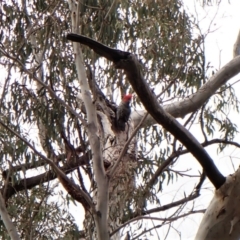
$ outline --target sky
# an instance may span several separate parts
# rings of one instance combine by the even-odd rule
[[[202,16],[203,20],[200,23],[201,27],[205,32],[208,28],[209,24],[212,21],[211,27],[213,32],[209,34],[206,39],[206,56],[207,60],[211,61],[217,68],[221,67],[228,62],[233,58],[233,44],[234,44],[240,28],[240,16],[239,12],[240,6],[240,1],[231,1],[231,4],[228,4],[228,1],[222,1],[218,9],[215,7],[209,7],[203,11],[199,10],[199,12]],[[204,17],[205,12],[207,14],[205,18]],[[216,13],[215,19],[212,19]]]
[[[236,40],[240,27],[240,16],[239,12],[240,8],[240,1],[231,1],[230,5],[227,1],[222,1],[219,8],[211,6],[203,9],[199,6],[194,5],[194,1],[190,1],[186,0],[186,9],[192,14],[198,17],[199,22],[202,33],[208,33],[205,42],[206,62],[210,62],[214,69],[220,69],[233,58],[233,46]],[[217,156],[215,147],[211,147],[206,149],[221,172],[226,176],[234,172],[237,167],[239,166],[240,162],[238,158],[240,151],[234,148],[228,148],[221,154]],[[172,232],[168,235],[166,239],[187,239],[189,240],[194,239],[202,218],[203,214],[195,214],[177,222],[174,226],[177,230]],[[183,198],[183,191],[189,192],[197,179],[187,179],[182,178],[176,183],[169,192],[169,198],[166,196],[166,202],[176,195],[176,190]],[[214,189],[211,183],[207,180],[203,186],[204,190],[202,191],[201,198],[195,201],[195,205],[199,210],[207,207],[212,198],[214,193]],[[189,155],[183,157],[186,158],[179,163],[179,168],[186,169],[183,162],[186,161],[188,168],[197,169],[201,170],[201,168],[195,160]],[[237,157],[233,159],[233,166],[231,163],[229,158],[230,154]],[[167,229],[159,234],[161,240],[167,231]],[[240,91],[240,83],[234,87]],[[236,76],[231,82],[236,81],[240,76]],[[177,231],[181,232],[180,236]]]
[[[185,0],[186,9],[193,15],[198,17],[199,22],[202,33],[208,33],[206,39],[205,45],[206,55],[206,62],[210,62],[214,69],[220,69],[233,58],[233,47],[240,28],[240,16],[239,12],[240,8],[240,1],[233,0],[230,4],[225,0],[220,4],[219,8],[211,6],[203,9],[199,6],[194,6],[194,1]],[[202,217],[202,214],[195,214],[184,219],[177,221],[174,225],[176,231],[171,230],[166,239],[185,239],[190,240],[194,238]],[[169,203],[172,199],[176,200],[183,197],[185,193],[190,193],[194,187],[197,181],[196,178],[186,178],[179,178],[178,182],[168,186],[169,190],[162,195],[160,200],[162,205]],[[229,155],[231,154],[238,156],[240,151],[233,148],[227,149],[220,155],[216,156],[216,147],[208,147],[207,150],[215,162],[220,171],[226,176],[234,172],[234,168],[232,164],[230,164]],[[206,181],[202,193],[201,198],[196,201],[195,205],[199,210],[207,207],[212,198],[214,193],[214,189],[212,185],[209,181]],[[193,168],[194,172],[201,171],[201,168],[195,159],[194,159],[188,154],[183,157],[179,162],[177,167],[182,170]],[[83,217],[82,210],[77,203],[76,207],[73,203],[70,210],[77,221]],[[158,237],[163,240],[169,228],[163,228],[158,231]],[[160,213],[161,217],[167,216],[171,211],[168,211]],[[235,168],[240,164],[240,160],[236,158],[235,161]],[[188,207],[192,207],[191,203]],[[239,88],[236,84],[236,89]],[[156,216],[160,217],[158,213]],[[153,237],[152,239],[158,239]]]

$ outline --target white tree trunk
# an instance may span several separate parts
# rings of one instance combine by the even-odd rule
[[[20,240],[20,236],[19,238],[17,230],[15,226],[11,220],[9,215],[8,214],[5,204],[4,200],[1,193],[0,194],[0,215],[3,222],[11,239],[12,240]]]
[[[220,187],[216,192],[204,216],[200,225],[195,239],[198,240],[216,240],[214,239],[223,240],[235,240],[240,239],[240,167],[235,173],[227,177],[225,184]]]
[[[114,133],[111,128],[111,124],[105,114],[101,112],[98,112],[98,116],[101,122],[99,125],[99,128],[102,132],[101,136],[101,140],[103,148],[103,161],[109,163],[109,166],[105,168],[106,172],[109,177],[109,206],[108,217],[109,233],[116,229],[122,224],[122,220],[126,211],[126,207],[127,203],[131,203],[133,196],[135,188],[135,181],[134,170],[136,167],[137,162],[136,159],[136,155],[135,148],[136,140],[135,136],[127,147],[127,151],[119,161],[119,157],[124,146],[134,130],[134,126],[132,121],[129,121],[126,126],[126,131],[122,132]],[[84,222],[85,230],[87,231],[87,235],[86,239],[96,239],[96,229],[95,224],[92,220],[92,216],[86,211],[86,217]],[[122,237],[119,231],[111,237],[111,240],[118,240]],[[109,176],[117,161],[119,162],[113,175]],[[94,202],[97,202],[97,191],[95,191],[93,198],[94,198]]]

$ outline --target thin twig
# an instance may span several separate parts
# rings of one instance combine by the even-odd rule
[[[148,219],[154,220],[167,222],[171,222],[187,216],[191,214],[200,213],[205,213],[206,210],[204,209],[200,209],[202,210],[191,211],[187,213],[174,217],[170,218],[162,218],[146,216],[139,216],[133,219],[131,219],[125,223],[120,226],[111,233],[110,232],[110,236],[112,236],[119,231],[119,230],[132,222],[140,220],[145,220],[143,219],[150,220]]]
[[[109,15],[113,9],[114,6],[116,2],[116,0],[113,0],[112,3],[112,4],[109,9],[102,22],[99,33],[97,39],[98,41],[100,37],[101,36],[104,22],[106,21]]]
[[[72,186],[73,184],[65,174],[57,166],[53,161],[42,154],[33,147],[26,139],[9,127],[1,120],[0,119],[0,124],[9,131],[21,140],[30,148],[34,151],[33,152],[46,161],[53,169],[57,175],[63,179]],[[82,196],[93,210],[94,212],[94,204],[93,204],[91,199],[90,198],[82,189],[78,188],[78,190],[81,194]]]

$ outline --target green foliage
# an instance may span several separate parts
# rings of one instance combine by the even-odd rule
[[[1,68],[6,74],[1,86],[1,100],[0,104],[1,118],[11,128],[26,138],[35,146],[50,157],[65,153],[63,134],[75,148],[83,144],[88,149],[88,138],[84,125],[55,99],[44,87],[40,87],[35,78],[38,77],[54,91],[56,95],[77,111],[80,116],[85,120],[85,115],[76,99],[80,89],[74,63],[74,55],[71,43],[66,41],[65,34],[71,31],[71,21],[67,1],[51,0],[18,1],[3,1],[1,8],[2,14],[1,23]],[[109,46],[134,53],[139,57],[146,81],[158,97],[161,104],[175,101],[186,98],[197,91],[208,79],[207,72],[210,66],[206,64],[203,47],[204,37],[194,28],[197,24],[196,20],[188,16],[181,1],[177,0],[116,1],[104,0],[82,0],[81,5],[81,34],[95,39]],[[25,189],[26,194],[19,192],[10,198],[8,202],[8,210],[23,238],[32,234],[32,239],[60,239],[66,236],[74,236],[76,229],[70,216],[57,202],[47,202],[52,191],[41,185],[30,190]],[[143,186],[153,176],[157,168],[181,147],[175,138],[159,126],[155,125],[141,129],[138,135],[139,164],[135,170]],[[202,113],[197,113],[185,126],[190,128],[200,117],[203,124],[202,130],[209,140],[217,135],[224,140],[233,140],[237,132],[236,123],[227,116],[226,112],[232,110],[238,111],[238,100],[232,86],[224,85],[204,107]],[[21,141],[4,129],[0,127],[0,140],[2,144],[0,154],[2,171],[8,169],[10,165],[16,166],[28,164],[28,169],[24,168],[14,173],[11,179],[13,184],[25,178],[30,169],[38,169],[46,164],[39,164],[40,159]],[[133,91],[122,72],[118,72],[107,62],[83,46],[84,57],[86,64],[91,66],[94,79],[101,90],[105,93],[109,85],[114,94],[111,100],[119,99],[119,88],[122,94]],[[134,195],[135,203],[146,197],[151,203],[159,203],[159,195],[163,190],[164,186],[176,180],[178,174],[173,172],[168,168],[157,178],[154,188],[144,195],[138,188]],[[130,202],[126,208],[126,219],[131,216],[132,207],[134,203]],[[0,221],[0,235],[7,240],[5,229]],[[137,98],[133,105],[136,109],[142,106]],[[90,169],[84,168],[84,172],[91,176]],[[218,149],[222,150],[226,145],[220,144]],[[43,139],[38,138],[42,133]],[[37,57],[42,58],[39,63]],[[32,172],[34,176],[39,172]],[[202,1],[206,4],[211,1]]]
[[[17,197],[11,199],[8,203],[8,211],[11,218],[17,227],[21,239],[64,239],[63,237],[70,232],[75,232],[77,228],[76,227],[73,219],[66,210],[66,206],[57,202],[50,202],[48,197],[52,195],[53,189],[49,188],[49,186],[40,186],[26,192],[28,194],[18,193]],[[5,225],[0,224],[0,233],[3,239],[8,239],[8,235],[4,226]]]

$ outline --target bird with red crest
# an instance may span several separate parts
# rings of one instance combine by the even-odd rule
[[[116,113],[116,126],[118,131],[125,131],[125,126],[129,119],[131,112],[130,103],[132,98],[132,94],[126,94],[128,95],[124,95],[121,102],[118,107]]]

